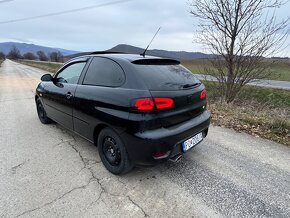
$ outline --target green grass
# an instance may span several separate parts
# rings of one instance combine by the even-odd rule
[[[275,80],[290,81],[290,61],[288,60],[280,60],[282,61],[278,61],[272,64],[271,69],[272,73],[273,72],[267,79]],[[204,67],[210,65],[210,63],[208,60],[204,59],[196,59],[198,60],[182,61],[182,64],[194,73],[197,74],[203,74],[204,72]]]
[[[62,63],[58,63],[42,62],[35,61],[23,60],[18,60],[18,62],[26,65],[38,68],[49,72],[54,73],[62,66]]]
[[[258,104],[265,104],[270,105],[274,107],[281,107],[285,108],[289,107],[289,111],[290,109],[290,91],[288,90],[269,88],[260,87],[252,86],[245,86],[241,91],[238,96],[236,100],[236,103],[241,103],[247,101],[260,103]],[[218,97],[217,93],[217,82],[203,81],[207,88],[207,92],[209,97],[212,98],[216,98]]]

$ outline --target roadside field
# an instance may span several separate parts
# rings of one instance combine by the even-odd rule
[[[30,66],[38,68],[49,72],[54,73],[62,66],[62,63],[58,63],[44,62],[37,61],[23,60],[18,60],[17,62]]]
[[[274,63],[273,62],[271,69],[273,72],[267,79],[273,80],[290,81],[290,61],[288,60],[281,60]],[[196,74],[204,74],[204,66],[209,66],[209,61],[205,59],[195,59],[197,60],[183,61],[182,60],[182,64]]]
[[[286,145],[290,145],[290,91],[284,90],[249,86],[245,87],[239,95],[235,102],[228,104],[221,103],[220,99],[218,95],[217,83],[204,81],[207,88],[209,107],[210,112],[211,110],[213,124],[218,126],[232,128],[238,131],[243,131],[248,133],[257,137],[261,137],[275,141]]]
[[[0,68],[1,66],[1,65],[4,60],[5,59],[0,59]]]

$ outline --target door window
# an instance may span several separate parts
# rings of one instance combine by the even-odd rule
[[[77,84],[80,76],[86,64],[86,62],[79,62],[70,65],[63,70],[59,73],[58,73],[56,77],[57,81],[58,82],[62,83]]]
[[[101,58],[95,57],[92,61],[86,74],[83,84],[86,85],[104,86],[109,87],[117,87],[122,85],[125,80],[124,72],[123,71],[121,67],[115,62],[109,59],[105,58]]]

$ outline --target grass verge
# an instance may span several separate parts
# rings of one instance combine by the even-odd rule
[[[230,104],[226,104],[221,102],[217,94],[217,84],[213,82],[204,82],[207,88],[209,109],[212,115],[212,124],[223,127],[232,128],[239,132],[243,131],[255,136],[264,138],[290,146],[290,91],[284,90],[248,86],[243,89],[236,101]]]
[[[34,67],[44,70],[49,72],[54,73],[62,66],[62,63],[56,63],[44,62],[36,61],[22,60],[18,60],[19,63]]]

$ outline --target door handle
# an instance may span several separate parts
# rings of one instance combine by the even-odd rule
[[[69,91],[66,95],[66,97],[67,99],[71,99],[73,96]]]

